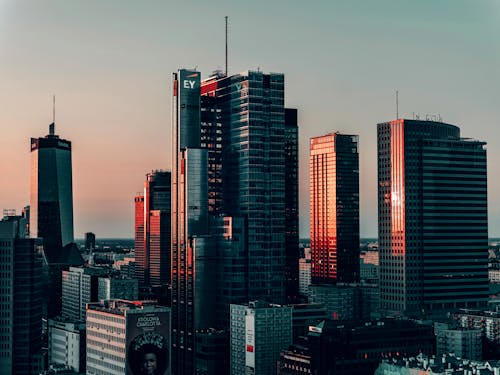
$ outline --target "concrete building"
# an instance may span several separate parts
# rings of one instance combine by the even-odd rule
[[[434,322],[434,330],[436,337],[436,356],[441,356],[449,353],[453,353],[458,357],[471,360],[482,360],[482,337],[483,337],[481,329],[471,329],[459,327],[454,327],[453,325],[446,323]]]
[[[98,278],[109,274],[110,269],[103,267],[70,267],[69,270],[62,271],[62,316],[71,319],[85,321],[86,304],[98,301]]]
[[[441,122],[401,119],[378,124],[378,199],[381,308],[388,313],[414,315],[428,314],[439,315],[454,309],[464,307],[468,308],[485,307],[488,299],[488,228],[487,205],[487,175],[485,142],[461,138],[459,127]]]
[[[264,303],[256,301],[248,303],[248,305],[237,305],[231,304],[231,328],[230,332],[231,350],[230,371],[231,375],[250,374],[271,374],[276,372],[276,364],[281,351],[286,349],[292,342],[292,308],[283,306]]]
[[[48,319],[48,359],[49,365],[56,365],[65,366],[73,371],[77,373],[83,373],[85,370],[85,352],[86,348],[85,327],[84,322],[61,318]]]
[[[103,374],[112,375],[137,374],[142,373],[141,365],[145,359],[154,356],[158,374],[170,373],[170,308],[156,306],[154,302],[110,300],[99,303],[88,304],[87,317],[87,326],[86,349],[87,354],[86,369],[88,375],[99,375]]]
[[[0,372],[7,374],[38,374],[40,361],[40,354],[42,347],[42,310],[43,306],[42,293],[42,241],[38,239],[27,238],[25,219],[19,216],[5,216],[0,222],[0,363]]]
[[[299,289],[300,295],[308,299],[310,294],[311,276],[311,259],[303,258],[299,258]]]
[[[322,304],[316,304],[310,303],[308,304],[295,304],[289,305],[292,309],[293,342],[295,342],[298,337],[302,335],[306,335],[308,332],[309,325],[319,320],[323,320],[328,319],[327,308]]]
[[[378,284],[379,278],[379,255],[378,251],[362,251],[360,254],[360,277],[361,281]]]
[[[358,319],[361,317],[360,296],[360,290],[358,284],[339,284],[335,285],[311,285],[309,303],[322,304],[326,307],[327,314],[330,319],[339,320],[349,320]]]
[[[98,293],[96,301],[100,301],[114,299],[133,300],[131,301],[137,300],[139,295],[138,280],[114,275],[115,276],[98,277]]]

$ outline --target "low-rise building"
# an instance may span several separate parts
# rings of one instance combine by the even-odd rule
[[[86,346],[85,335],[85,323],[81,321],[77,321],[60,317],[48,320],[48,357],[49,365],[60,365],[53,368],[68,368],[77,373],[85,371],[85,350]]]

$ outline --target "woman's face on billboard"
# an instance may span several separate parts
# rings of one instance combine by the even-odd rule
[[[143,357],[142,365],[142,369],[143,373],[150,375],[152,375],[156,373],[157,367],[157,361],[156,354],[152,353],[145,353]]]

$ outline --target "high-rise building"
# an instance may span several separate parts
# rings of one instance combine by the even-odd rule
[[[488,247],[487,189],[486,150],[484,142],[460,138],[459,127],[441,122],[399,119],[378,124],[378,184],[379,240],[381,307],[388,312],[408,314],[437,313],[461,307],[477,307],[486,305],[488,297],[487,251]]]
[[[248,374],[271,374],[276,373],[276,367],[281,351],[287,349],[292,342],[292,307],[266,303],[258,301],[254,301],[244,305],[231,304],[231,327],[230,331],[231,341],[231,350],[230,371],[231,375]]]
[[[171,173],[168,171],[157,170],[147,174],[144,186],[144,195],[135,198],[135,206],[136,210],[135,217],[135,236],[136,276],[142,286],[156,286],[170,284],[170,242],[171,222],[170,218],[171,208]]]
[[[95,249],[96,245],[96,239],[95,234],[91,232],[87,232],[86,234],[85,232],[85,249],[89,251],[91,251]]]
[[[222,202],[220,206],[223,213],[235,220],[239,218],[245,219],[247,242],[246,255],[245,286],[247,293],[247,300],[261,299],[283,304],[286,300],[286,245],[285,236],[286,206],[285,190],[287,170],[296,174],[296,167],[293,162],[286,168],[286,150],[290,150],[290,156],[295,158],[293,142],[295,122],[290,118],[289,148],[285,134],[284,75],[275,73],[268,74],[258,71],[249,71],[228,77],[219,74],[203,82],[202,87],[203,123],[202,128],[221,122],[222,137],[211,137],[216,148],[221,150],[220,160],[223,166],[220,176],[222,189]],[[289,219],[295,219],[294,209],[291,207]],[[290,231],[290,240],[295,235],[291,226]],[[292,194],[290,194],[290,202],[296,204]],[[217,142],[222,142],[220,148]],[[205,130],[204,134],[211,134]]]
[[[182,69],[174,74],[173,120],[172,191],[171,272],[172,294],[171,298],[172,314],[172,373],[177,374],[190,374],[194,372],[195,336],[196,330],[211,327],[215,318],[213,300],[215,296],[215,243],[209,235],[208,204],[208,150],[201,148],[200,115],[200,72]]]
[[[111,300],[88,305],[87,314],[86,356],[86,373],[90,375],[106,374],[113,375],[121,375],[150,373],[157,374],[170,374],[170,309],[156,305],[150,301],[133,301]]]
[[[98,301],[98,278],[109,274],[109,269],[101,267],[69,267],[69,270],[62,270],[62,307],[61,311],[63,317],[81,321],[85,321],[86,304],[92,302]]]
[[[358,136],[341,134],[336,132],[310,139],[310,231],[312,262],[311,278],[313,283],[350,283],[359,281],[359,169]]]
[[[74,242],[73,221],[72,169],[71,154],[71,142],[61,138],[55,134],[55,125],[53,122],[49,128],[49,134],[42,138],[31,138],[31,191],[30,214],[30,237],[43,239],[45,256],[49,264],[66,262],[66,255],[63,251],[63,247]]]
[[[284,185],[285,193],[285,252],[286,256],[285,269],[285,282],[287,303],[297,303],[299,299],[299,234],[298,230],[299,226],[298,201],[298,134],[297,109],[285,108],[285,181]]]
[[[31,237],[43,239],[44,263],[44,284],[46,304],[43,314],[50,318],[61,314],[61,271],[71,265],[75,266],[83,264],[83,260],[74,242],[73,216],[71,142],[61,138],[55,134],[55,123],[49,125],[49,134],[45,137],[31,138],[31,191],[29,216],[30,220],[29,228]]]
[[[6,216],[0,223],[0,345],[0,372],[7,374],[37,374],[41,368],[36,368],[35,364],[40,362],[36,358],[40,356],[40,352],[42,348],[42,281],[41,277],[42,269],[42,243],[40,239],[27,238],[25,220],[18,216]]]

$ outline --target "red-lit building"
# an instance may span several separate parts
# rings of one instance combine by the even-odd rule
[[[349,283],[359,281],[359,168],[358,137],[354,135],[347,135],[336,133],[331,133],[310,139],[310,230],[312,261],[311,278],[312,283],[335,283],[340,282]]]
[[[135,196],[135,244],[136,266],[136,275],[141,286],[158,286],[170,283],[170,242],[171,224],[170,215],[171,189],[170,185],[171,179],[171,173],[167,171],[154,171],[148,174],[144,186],[144,195]]]

